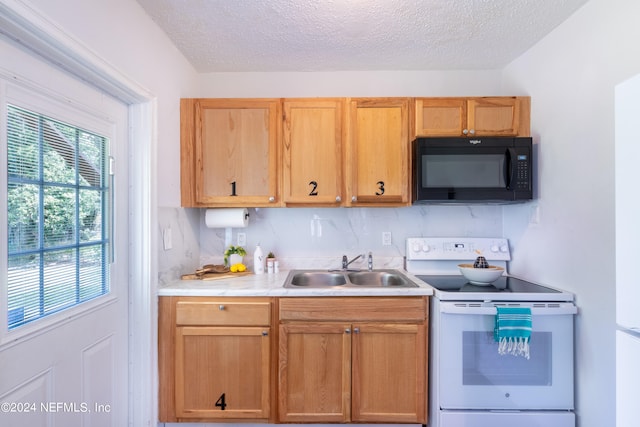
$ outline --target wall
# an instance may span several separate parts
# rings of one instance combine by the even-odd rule
[[[635,22],[640,13],[640,3],[634,0],[592,0],[559,27],[504,70],[505,91],[525,92],[532,97],[532,126],[538,154],[538,200],[533,204],[504,208],[505,233],[515,248],[511,271],[541,282],[564,288],[575,293],[580,311],[576,323],[577,410],[581,427],[611,426],[615,407],[615,336],[614,155],[614,86],[640,72],[637,42],[640,38],[640,29]]]

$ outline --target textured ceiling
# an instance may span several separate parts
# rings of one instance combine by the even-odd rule
[[[461,70],[501,68],[519,56],[566,19],[588,0],[294,0],[137,0],[199,72],[340,71],[384,70]]]

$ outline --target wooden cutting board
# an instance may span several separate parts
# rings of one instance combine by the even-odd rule
[[[254,273],[248,271],[240,272],[231,273],[233,272],[221,273],[205,273],[199,276],[195,274],[186,274],[181,276],[181,280],[211,280],[226,279],[235,277],[239,277],[249,275]]]

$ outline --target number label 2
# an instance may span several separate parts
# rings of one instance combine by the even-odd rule
[[[218,399],[215,404],[215,407],[219,407],[222,409],[220,410],[225,410],[227,405],[225,393],[223,393]]]
[[[310,196],[318,196],[318,192],[317,191],[318,185],[317,181],[310,181],[308,185],[312,187],[309,195]]]

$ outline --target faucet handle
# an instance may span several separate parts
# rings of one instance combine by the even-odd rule
[[[347,255],[343,255],[342,258],[342,269],[347,269],[348,265],[348,260]]]
[[[371,271],[373,270],[373,263],[372,252],[369,252],[368,255],[368,270]]]

